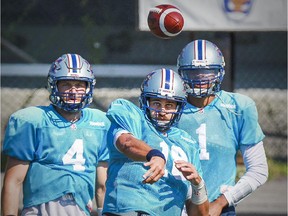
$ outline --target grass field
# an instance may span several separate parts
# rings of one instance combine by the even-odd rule
[[[269,175],[269,180],[271,180],[283,177],[284,176],[288,177],[287,166],[287,162],[277,161],[272,159],[268,159]]]
[[[269,159],[268,157],[268,161],[269,173],[268,181],[270,181],[284,177],[286,177],[288,176],[287,163],[286,161],[278,161],[274,159]],[[245,172],[245,167],[243,163],[238,163],[237,172],[237,181]]]

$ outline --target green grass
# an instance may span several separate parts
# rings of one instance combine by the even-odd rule
[[[267,159],[269,171],[269,174],[268,181],[270,180],[277,179],[282,177],[286,177],[288,176],[287,167],[287,162],[285,161],[279,161],[272,159]],[[245,173],[245,168],[244,164],[238,164],[237,171],[237,175],[236,180],[238,181],[241,176]]]
[[[284,162],[278,161],[272,159],[268,159],[269,175],[269,176],[268,180],[280,178],[284,176],[287,177],[288,172],[287,171],[287,163],[285,160]]]

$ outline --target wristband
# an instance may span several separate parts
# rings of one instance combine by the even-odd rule
[[[166,162],[166,159],[164,155],[160,150],[156,149],[151,149],[153,150],[150,150],[146,156],[146,160],[148,161],[152,160],[150,159],[155,156],[160,157]]]
[[[203,203],[208,199],[207,194],[206,187],[204,182],[203,179],[202,179],[200,183],[197,185],[193,185],[192,183],[192,195],[191,199],[193,204],[199,205]]]
[[[102,216],[102,212],[103,208],[97,208],[96,212],[97,210],[97,215],[100,216]]]

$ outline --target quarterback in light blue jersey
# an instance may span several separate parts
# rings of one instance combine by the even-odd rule
[[[149,74],[145,79],[141,87],[140,108],[131,102],[123,99],[118,99],[113,102],[107,112],[107,116],[112,122],[111,133],[108,137],[108,146],[110,156],[103,213],[107,216],[114,215],[127,215],[180,216],[185,203],[189,206],[194,206],[194,213],[195,215],[208,213],[208,202],[204,183],[201,178],[202,173],[200,165],[198,146],[196,142],[185,132],[173,126],[180,118],[183,108],[186,103],[186,96],[183,82],[179,75],[170,69],[158,69]],[[187,208],[188,214],[192,216],[192,209]],[[198,195],[191,195],[191,184],[193,189],[193,193]]]
[[[219,89],[224,76],[224,58],[219,48],[212,43],[206,40],[195,40],[185,46],[179,56],[177,64],[179,73],[186,84],[188,96],[188,102],[177,126],[187,132],[198,141],[200,150],[200,157],[203,173],[203,178],[206,184],[210,203],[209,215],[235,215],[235,206],[260,186],[266,182],[268,175],[268,168],[263,143],[264,135],[258,123],[258,116],[256,107],[254,101],[248,97],[240,94],[227,92]],[[237,150],[241,151],[246,168],[246,172],[235,185],[237,162]]]
[[[87,108],[92,101],[95,78],[89,63],[77,54],[65,54],[59,58],[52,64],[48,76],[48,88],[50,95],[51,105],[30,107],[22,109],[11,115],[6,132],[4,142],[4,152],[8,157],[8,161],[2,193],[2,208],[4,215],[17,215],[20,186],[23,181],[23,210],[21,215],[90,215],[92,208],[92,201],[95,195],[95,180],[97,167],[97,178],[103,178],[102,174],[106,175],[106,164],[109,158],[108,150],[106,146],[106,139],[110,122],[103,111]],[[105,178],[98,181],[104,187]],[[103,204],[103,200],[98,200],[98,204]]]

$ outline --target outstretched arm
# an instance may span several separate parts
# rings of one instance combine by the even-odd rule
[[[165,167],[166,161],[164,155],[159,150],[153,149],[147,144],[144,141],[137,139],[129,133],[123,133],[117,137],[116,144],[117,149],[131,159],[135,161],[149,161],[143,164],[146,166],[150,166],[150,169],[144,174],[143,179],[144,177],[143,183],[147,183],[152,184],[159,180],[164,174],[165,172]]]
[[[2,203],[1,201],[2,208],[2,212],[4,216],[11,215],[18,215],[19,201],[20,194],[21,188],[29,167],[29,162],[16,159],[17,158],[8,157],[6,169],[4,179],[2,191]]]
[[[209,203],[207,195],[207,193],[204,181],[202,179],[199,175],[196,169],[192,164],[185,161],[180,160],[176,160],[178,161],[175,161],[175,165],[178,170],[182,172],[183,176],[189,181],[190,181],[192,189],[192,194],[191,199],[188,199],[185,204],[186,204],[186,209],[188,216],[208,216],[209,214]]]

